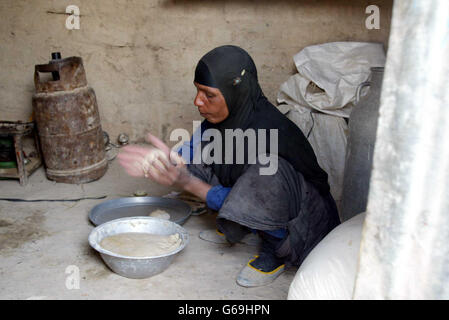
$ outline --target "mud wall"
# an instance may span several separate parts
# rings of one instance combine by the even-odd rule
[[[174,0],[32,0],[0,0],[0,66],[2,73],[0,80],[0,120],[27,120],[31,115],[31,97],[34,91],[33,75],[34,65],[48,62],[51,52],[60,51],[63,57],[79,56],[83,58],[89,84],[93,87],[96,93],[103,128],[114,138],[121,132],[127,132],[134,141],[142,139],[144,133],[149,130],[167,140],[170,132],[175,128],[185,128],[192,131],[192,120],[202,120],[193,105],[195,90],[192,84],[194,68],[199,58],[213,47],[225,44],[241,45],[253,56],[259,71],[261,85],[267,97],[274,103],[279,85],[295,72],[292,56],[306,46],[331,41],[371,41],[387,43],[389,33],[392,5],[392,0],[366,1],[320,0],[296,0],[260,1],[238,0],[226,1]],[[371,3],[380,7],[380,29],[368,30],[365,26],[366,15],[365,10]],[[80,10],[80,29],[66,29],[66,8],[70,5],[76,5]]]

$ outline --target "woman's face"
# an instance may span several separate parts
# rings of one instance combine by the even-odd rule
[[[194,82],[195,87],[197,88],[197,92],[196,96],[194,100],[194,104],[198,109],[201,116],[205,118],[211,123],[218,123],[226,119],[229,115],[229,111],[224,97],[219,89],[199,84]]]

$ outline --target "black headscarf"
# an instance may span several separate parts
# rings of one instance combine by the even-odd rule
[[[206,120],[206,128],[214,128],[219,130],[222,138],[223,158],[222,164],[212,164],[213,171],[223,185],[228,187],[233,185],[242,174],[245,166],[241,164],[225,164],[224,158],[225,134],[225,129],[240,129],[244,131],[248,129],[267,129],[266,153],[270,153],[269,136],[269,129],[278,129],[278,155],[286,160],[322,193],[327,193],[329,189],[327,173],[318,165],[313,149],[300,129],[267,100],[259,86],[256,67],[252,59],[246,51],[239,47],[227,45],[216,48],[204,55],[199,62],[195,71],[195,82],[207,86],[218,88],[223,95],[229,110],[229,116],[221,122],[216,124],[211,123]],[[245,153],[245,163],[249,157]],[[244,151],[248,150],[245,145]],[[257,150],[259,155],[261,150]],[[236,156],[234,151],[234,161]]]

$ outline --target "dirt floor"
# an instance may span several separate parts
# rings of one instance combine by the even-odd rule
[[[0,197],[5,198],[44,199],[65,199],[108,195],[104,200],[84,200],[76,202],[36,202],[32,203],[0,201],[0,299],[203,299],[286,299],[290,285],[297,269],[287,270],[269,286],[254,288],[244,288],[238,285],[235,280],[239,271],[257,252],[257,248],[242,244],[238,244],[232,247],[215,244],[201,240],[198,235],[201,230],[214,228],[215,215],[207,214],[190,217],[183,226],[189,233],[190,241],[186,248],[175,258],[169,268],[162,273],[147,279],[128,279],[113,273],[103,262],[100,256],[88,245],[88,235],[94,227],[88,219],[88,213],[97,204],[110,199],[131,196],[138,190],[144,190],[151,196],[162,196],[173,190],[153,184],[149,180],[129,178],[114,159],[110,164],[107,174],[97,181],[82,185],[76,185],[56,183],[46,179],[45,172],[42,167],[32,174],[27,185],[22,187],[17,180],[0,180]],[[73,288],[75,273],[79,270],[79,289]]]

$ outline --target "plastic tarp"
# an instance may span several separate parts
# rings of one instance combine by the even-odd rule
[[[381,43],[356,42],[331,42],[307,47],[294,56],[293,60],[297,68],[298,72],[281,85],[277,96],[278,108],[304,132],[317,156],[318,163],[328,173],[331,193],[338,205],[342,198],[342,191],[347,142],[348,126],[344,118],[348,118],[353,106],[358,85],[370,78],[370,67],[385,66],[385,52]]]
[[[352,299],[357,272],[360,247],[363,223],[367,213],[361,213],[341,224],[331,231],[310,253],[299,268],[290,286],[287,299],[290,300],[347,300]]]
[[[324,113],[349,118],[358,85],[368,79],[371,67],[384,67],[386,58],[382,43],[358,42],[333,42],[323,44],[306,47],[293,57],[298,73],[289,78],[287,82],[281,85],[277,98],[279,104],[284,103],[300,107],[308,107]]]

